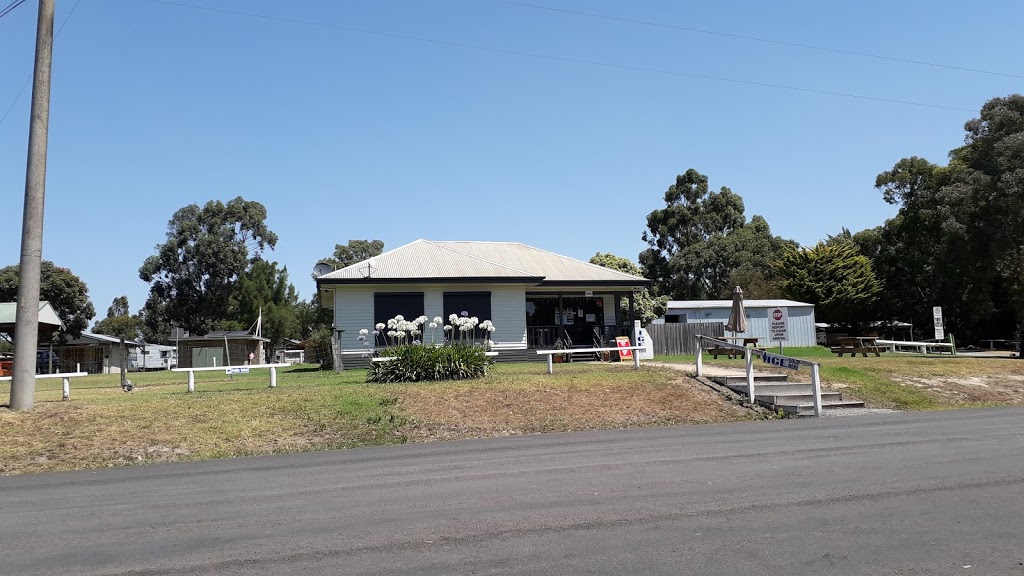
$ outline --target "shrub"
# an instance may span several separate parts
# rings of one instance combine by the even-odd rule
[[[367,382],[378,383],[390,383],[471,379],[483,377],[492,361],[485,353],[485,348],[466,343],[456,343],[438,347],[414,344],[394,346],[387,349],[385,355],[392,360],[371,363],[367,376]]]

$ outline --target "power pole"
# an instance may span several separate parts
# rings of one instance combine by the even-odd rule
[[[26,184],[19,272],[19,282],[16,311],[14,369],[10,395],[10,408],[14,410],[31,410],[34,406],[36,355],[38,336],[38,325],[46,165],[55,0],[39,0],[36,46],[26,178]]]

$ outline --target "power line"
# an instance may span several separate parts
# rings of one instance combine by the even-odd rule
[[[832,48],[808,44],[763,38],[732,33],[640,20],[531,4],[510,0],[494,0],[502,3],[522,7],[582,16],[641,25],[751,41],[832,53],[905,63],[982,74],[1024,79],[1024,75],[944,64],[935,62],[903,58],[879,54]]]
[[[32,74],[29,74],[15,97],[3,115],[0,119],[0,128],[8,116],[24,92],[32,78]],[[76,0],[76,1],[71,10],[65,18],[55,34],[55,39],[59,38],[60,34],[71,17],[74,13],[81,0]],[[25,0],[21,0],[23,3]]]
[[[20,5],[26,1],[24,0],[13,0],[8,6],[0,10],[0,19],[7,15]]]
[[[434,44],[545,60],[667,75],[770,88],[832,96],[964,112],[976,112],[971,109],[943,105],[841,92],[709,75],[611,63],[489,47],[451,41],[337,25],[313,21],[196,5],[166,0],[149,0],[156,3],[219,13],[328,28],[371,35],[409,40]]]

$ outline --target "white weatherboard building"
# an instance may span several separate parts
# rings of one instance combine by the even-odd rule
[[[789,321],[788,326],[789,339],[783,342],[783,346],[816,346],[816,330],[813,304],[781,299],[775,300],[761,300],[754,299],[743,301],[748,321],[748,331],[738,335],[762,337],[762,345],[772,345],[769,341],[769,312],[779,306],[787,309]],[[716,322],[727,323],[732,305],[732,300],[704,300],[700,301],[669,301],[665,317],[654,321],[656,323],[685,323]]]
[[[366,348],[358,338],[360,329],[373,330],[374,326],[398,315],[411,319],[421,316],[446,318],[465,312],[482,320],[490,319],[497,329],[491,336],[500,361],[538,359],[530,350],[554,347],[556,339],[571,340],[574,345],[593,346],[597,340],[603,343],[617,336],[632,336],[632,312],[622,312],[621,301],[632,303],[633,291],[651,284],[648,280],[515,242],[430,241],[421,239],[339,270],[320,270],[315,278],[322,305],[334,309],[334,326],[346,366],[358,364]],[[421,338],[430,342],[429,327]],[[441,339],[445,333],[439,327],[436,338]]]

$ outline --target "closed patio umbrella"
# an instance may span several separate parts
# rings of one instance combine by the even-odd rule
[[[748,325],[744,306],[742,289],[738,286],[734,290],[732,305],[728,322],[724,326],[725,329],[734,333],[742,333],[747,331]]]

